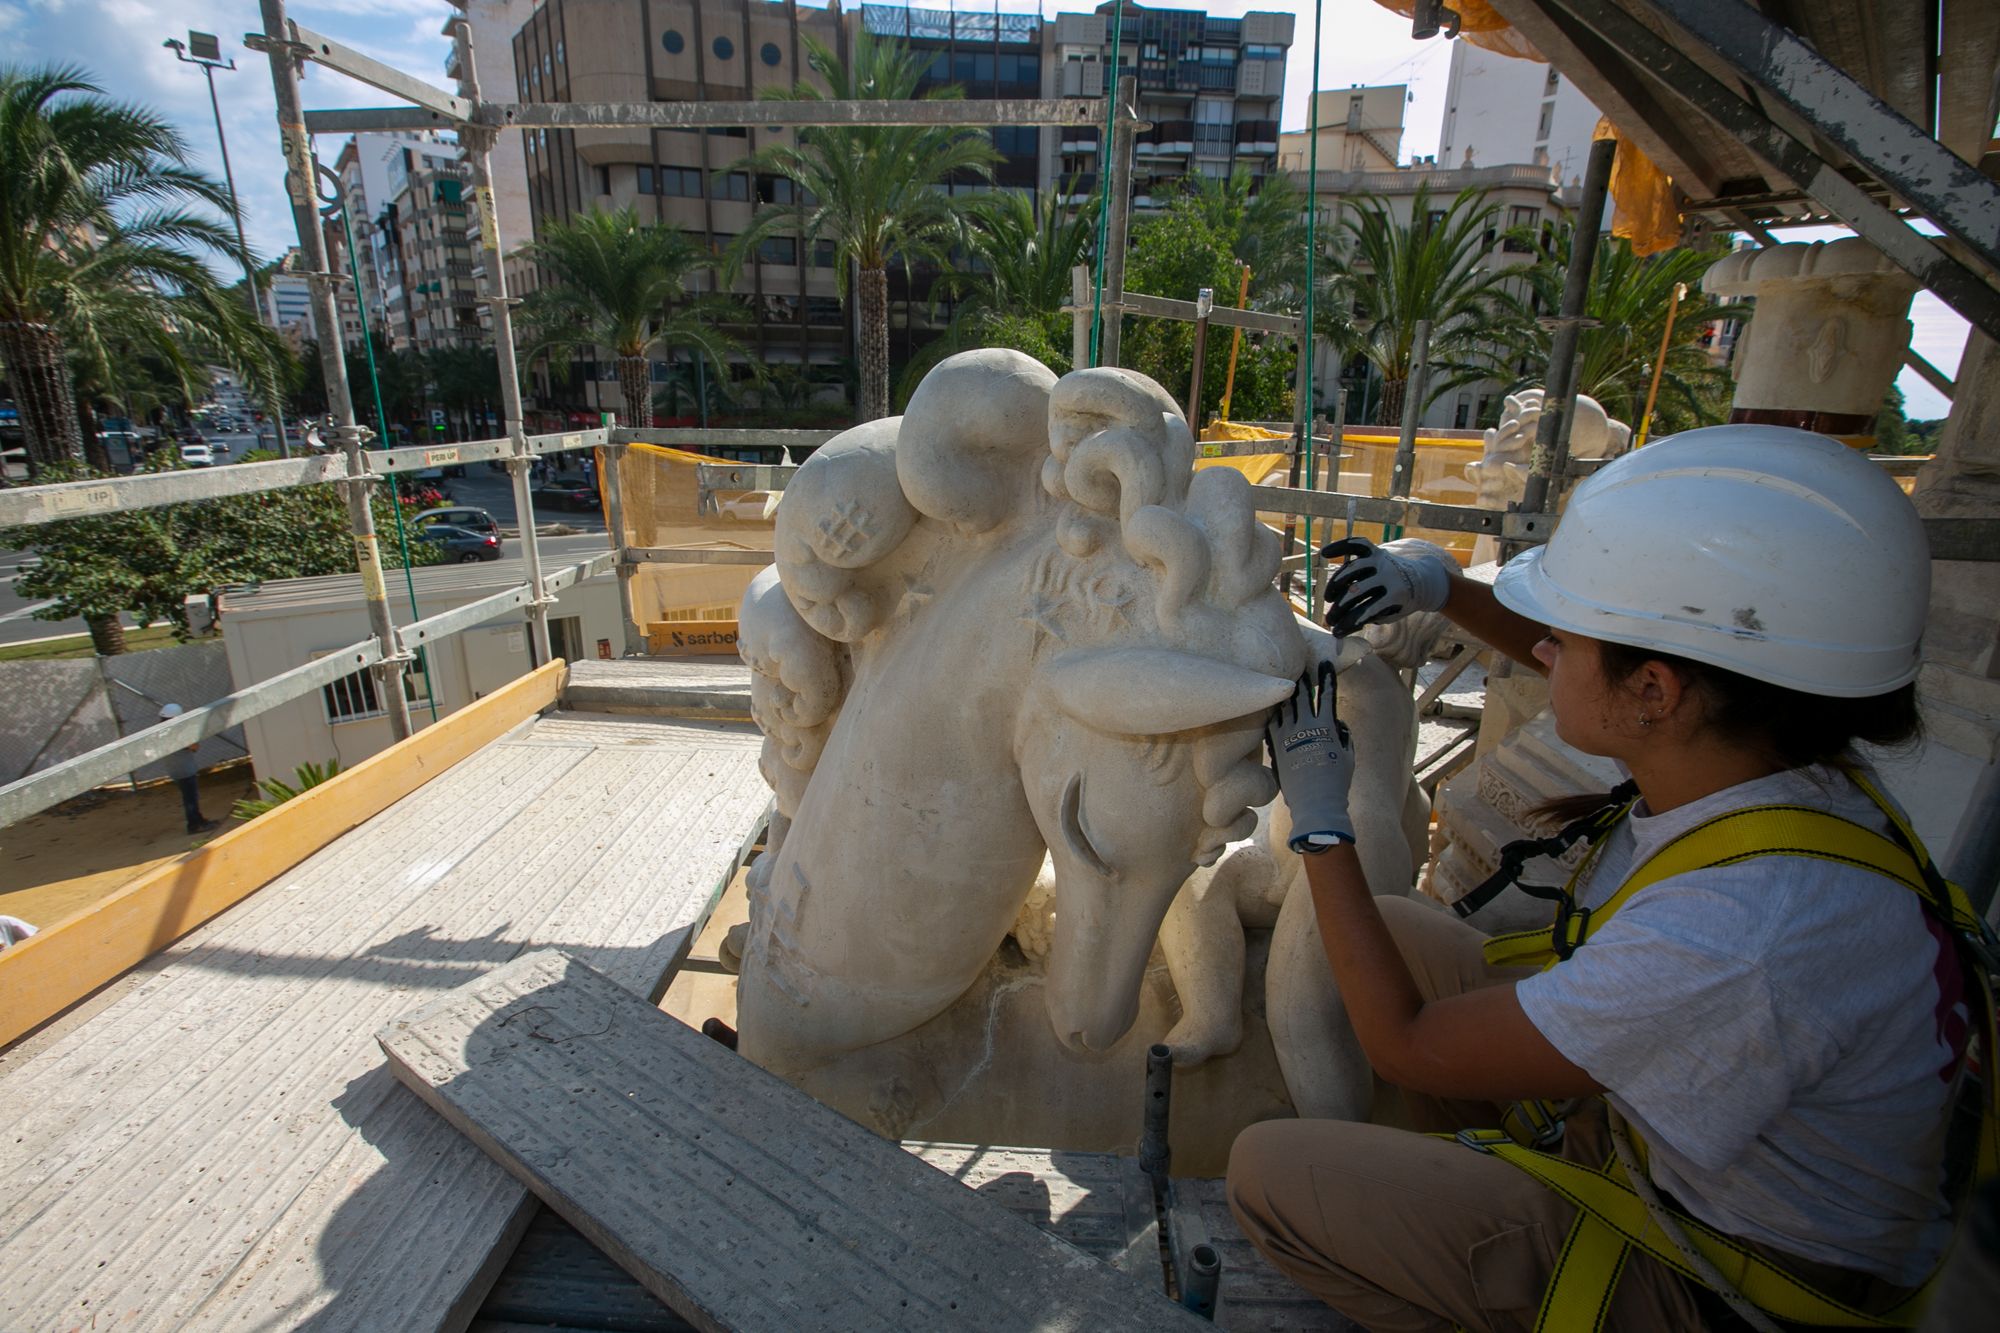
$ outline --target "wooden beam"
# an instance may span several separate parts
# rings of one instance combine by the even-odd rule
[[[1049,1235],[681,1023],[574,958],[551,948],[523,955],[423,1005],[377,1034],[396,1077],[684,1319],[702,1329],[785,1329],[793,1333],[832,1333],[856,1328],[1140,1330],[1193,1333],[1207,1326],[1160,1294]]]
[[[23,943],[0,952],[0,1047],[7,1045],[244,898],[444,770],[558,700],[567,666],[558,660],[524,676],[267,813],[223,833],[199,849],[143,875],[104,900],[50,926]]]

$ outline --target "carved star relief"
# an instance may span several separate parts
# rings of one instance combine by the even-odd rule
[[[1062,604],[1038,591],[1018,619],[1034,625],[1039,633],[1043,633],[1066,643],[1066,635],[1058,619]]]
[[[1135,598],[1135,592],[1131,587],[1106,576],[1092,581],[1084,587],[1084,597],[1091,614],[1103,614],[1120,626],[1131,627],[1131,607]]]

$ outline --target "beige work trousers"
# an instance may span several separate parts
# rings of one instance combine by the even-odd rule
[[[1278,1268],[1307,1290],[1369,1330],[1530,1330],[1576,1210],[1516,1167],[1452,1141],[1377,1125],[1340,1121],[1280,1120],[1254,1124],[1235,1140],[1228,1172],[1229,1205],[1246,1235]],[[1486,937],[1451,915],[1409,899],[1380,899],[1378,903],[1426,1001],[1525,976],[1521,970],[1489,968],[1480,951]],[[1640,1330],[1700,1329],[1693,1293],[1680,1277],[1647,1255],[1634,1253],[1616,1289],[1606,1328]],[[1416,1128],[1437,1132],[1498,1124],[1500,1108],[1488,1103],[1446,1101],[1404,1093]],[[1565,1136],[1564,1156],[1598,1166],[1611,1150],[1599,1103],[1596,1112],[1571,1117]]]

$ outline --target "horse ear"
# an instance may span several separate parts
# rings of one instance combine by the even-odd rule
[[[1164,649],[1119,648],[1077,651],[1058,656],[1045,671],[1057,704],[1065,714],[1100,730],[1133,735],[1159,735],[1190,730],[1263,712],[1291,694],[1296,683],[1201,656]]]

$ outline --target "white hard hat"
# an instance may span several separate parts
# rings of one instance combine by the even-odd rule
[[[184,711],[183,707],[177,703],[166,703],[160,710],[158,715],[160,719],[165,720],[180,716]]]
[[[1863,697],[1885,693],[1915,679],[1929,598],[1929,550],[1919,516],[1893,480],[1865,457],[1823,436],[1777,425],[1729,425],[1686,431],[1620,457],[1577,487],[1549,543],[1507,562],[1494,586],[1501,603],[1536,621],[1580,635],[1679,655],[1782,687],[1824,696]]]

